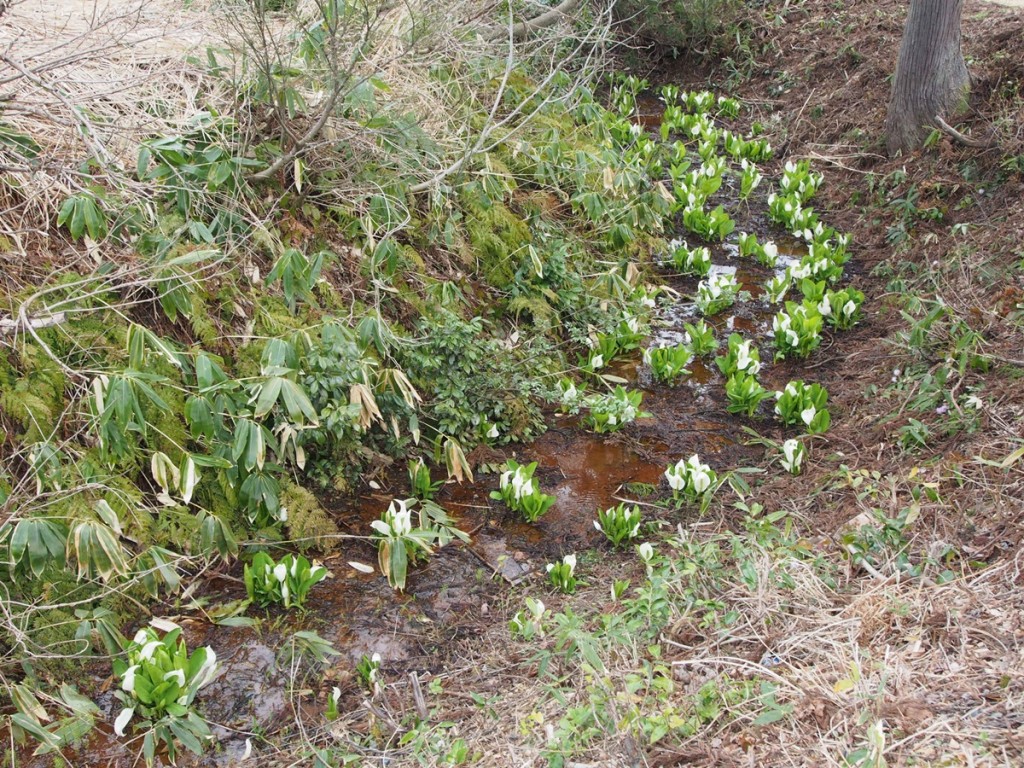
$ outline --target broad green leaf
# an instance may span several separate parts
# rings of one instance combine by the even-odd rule
[[[41,576],[48,563],[52,563],[61,567],[65,562],[68,534],[67,528],[58,522],[39,518],[30,518],[18,521],[11,538],[10,549],[13,562],[26,565],[37,578]]]
[[[259,396],[257,400],[254,414],[256,418],[261,418],[268,414],[273,408],[277,401],[281,391],[282,385],[285,380],[279,377],[271,377],[265,381],[261,386]]]
[[[111,529],[100,522],[86,521],[78,524],[73,530],[70,544],[78,564],[78,579],[97,578],[108,582],[113,576],[127,574],[128,568],[124,550]]]
[[[59,741],[57,737],[49,731],[44,728],[36,721],[20,712],[13,715],[11,718],[12,723],[41,742],[40,750],[44,749],[51,750],[55,749],[59,747]]]
[[[122,535],[122,531],[120,521],[117,515],[106,499],[101,499],[95,503],[94,509],[104,524],[108,526],[118,535]]]
[[[92,700],[84,696],[78,692],[77,688],[64,682],[61,686],[60,693],[62,699],[69,708],[78,715],[93,717],[100,715],[100,709]]]
[[[207,557],[219,556],[226,561],[238,555],[238,546],[229,526],[218,516],[204,510],[198,515],[199,525],[199,547],[200,553]]]
[[[34,720],[38,722],[49,722],[51,718],[37,698],[32,690],[24,685],[16,684],[11,687],[11,694],[13,702],[18,710]]]
[[[785,717],[787,712],[782,709],[769,709],[756,718],[752,723],[756,726],[765,726],[779,721]]]
[[[212,405],[205,396],[190,396],[186,402],[184,412],[185,419],[189,426],[193,439],[204,437],[208,440],[212,440],[216,433],[216,424],[214,418]]]
[[[317,413],[310,400],[300,386],[291,380],[282,379],[281,394],[286,410],[291,418],[296,423],[301,424],[307,421],[313,425],[317,424]]]

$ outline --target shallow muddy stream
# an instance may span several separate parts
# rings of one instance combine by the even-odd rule
[[[644,392],[643,409],[654,414],[613,435],[598,435],[581,428],[576,419],[550,414],[549,430],[531,445],[505,450],[521,462],[537,461],[541,488],[558,499],[550,511],[534,525],[524,523],[488,497],[497,484],[496,475],[479,473],[475,484],[446,484],[436,499],[472,537],[471,544],[452,543],[410,573],[405,595],[393,593],[382,576],[361,574],[348,562],[376,563],[375,551],[369,539],[346,539],[339,552],[324,559],[333,576],[312,590],[305,614],[271,612],[256,626],[217,626],[198,612],[166,608],[167,615],[183,626],[189,647],[211,644],[222,664],[220,676],[200,695],[201,708],[217,732],[219,750],[204,757],[201,764],[236,765],[247,737],[291,726],[298,715],[319,719],[327,691],[336,684],[343,689],[342,705],[357,706],[361,698],[352,671],[361,657],[379,652],[386,676],[437,670],[440,645],[455,638],[475,635],[492,620],[490,607],[513,585],[532,578],[543,579],[545,564],[564,554],[601,545],[602,537],[593,527],[595,511],[631,497],[627,483],[658,485],[668,464],[697,453],[719,471],[756,461],[761,449],[745,446],[742,426],[747,420],[727,413],[723,378],[710,358],[692,361],[690,371],[674,388],[654,382],[638,351],[631,359],[615,361],[608,371]],[[733,272],[751,298],[710,319],[721,345],[732,330],[756,340],[765,366],[761,377],[769,390],[785,385],[788,366],[772,366],[769,332],[773,310],[761,297],[761,285],[777,271],[738,258],[735,232],[726,243],[710,245],[716,272]],[[319,689],[291,694],[289,670],[278,654],[294,630],[314,630],[341,652],[319,675]],[[69,762],[77,766],[134,766],[141,742],[115,738],[110,725],[121,707],[109,691],[99,698],[105,717],[80,750],[66,752]],[[692,300],[698,281],[661,268],[656,278],[676,292],[676,300],[659,305],[648,347],[682,342],[684,324],[697,318]],[[328,503],[343,533],[368,537],[370,520],[377,519],[392,498],[408,495],[402,478],[379,491],[364,486],[360,496]],[[804,255],[800,242],[768,231],[767,222],[733,211],[738,227],[778,242],[781,270]],[[202,592],[212,604],[244,597],[239,563],[224,577],[213,576]],[[23,764],[41,768],[52,764],[52,757],[31,759]],[[685,520],[686,511],[666,514],[672,524]],[[765,421],[758,428],[771,434],[772,425]],[[186,753],[177,764],[193,764]]]

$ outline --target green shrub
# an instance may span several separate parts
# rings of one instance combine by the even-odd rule
[[[657,0],[620,0],[616,5],[616,15],[627,27],[643,37],[661,45],[687,51],[728,50],[734,43],[735,29],[743,19],[745,4],[742,0],[671,0],[664,2]]]
[[[467,321],[447,310],[442,310],[433,317],[422,321],[417,329],[422,342],[395,351],[401,366],[424,397],[424,421],[439,433],[453,437],[463,443],[473,445],[479,440],[478,427],[484,423],[495,425],[501,440],[528,441],[544,430],[543,417],[532,397],[541,394],[537,380],[544,371],[538,369],[538,356],[532,356],[527,366],[520,357],[530,352],[523,344],[523,351],[506,349],[499,340],[488,335],[482,317]]]

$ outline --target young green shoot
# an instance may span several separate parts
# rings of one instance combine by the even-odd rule
[[[728,409],[730,413],[739,414],[744,413],[749,417],[753,417],[756,410],[761,402],[772,397],[772,393],[768,391],[760,384],[755,376],[740,372],[736,372],[730,375],[726,383],[726,392],[729,402]]]
[[[642,516],[639,506],[628,507],[623,501],[616,506],[597,511],[598,518],[594,522],[594,527],[605,535],[614,547],[618,547],[636,538],[639,534],[640,525]]]
[[[509,629],[512,636],[525,641],[529,641],[535,638],[543,638],[545,633],[544,626],[544,619],[549,612],[541,600],[528,597],[525,599],[526,609],[517,612],[509,622]]]
[[[286,608],[301,607],[312,587],[328,576],[327,569],[321,565],[313,565],[302,555],[286,554],[277,564],[267,552],[256,552],[251,564],[246,564],[243,570],[243,579],[249,600],[263,608],[276,603]]]
[[[739,294],[740,286],[734,274],[730,273],[717,273],[700,282],[698,286],[695,302],[700,313],[705,316],[710,316],[718,313],[731,306],[736,300]]]
[[[753,346],[751,340],[745,339],[739,334],[734,333],[729,336],[727,354],[715,358],[715,363],[724,376],[730,377],[737,373],[741,373],[756,376],[761,370],[760,356],[757,348]]]
[[[832,419],[827,408],[828,394],[826,389],[817,383],[807,385],[801,381],[797,380],[788,382],[784,390],[775,392],[776,403],[775,411],[784,425],[802,425],[811,434],[820,434],[826,432]]]
[[[698,455],[694,454],[688,459],[682,459],[667,468],[664,474],[673,492],[673,497],[678,501],[684,501],[701,504],[702,509],[706,507],[717,486],[718,481],[717,474],[706,464],[701,462]]]
[[[786,311],[777,313],[773,321],[773,331],[776,350],[776,360],[792,357],[805,358],[820,345],[823,318],[816,308],[793,302],[785,302]]]
[[[527,465],[521,465],[509,458],[499,480],[499,490],[491,492],[490,498],[504,502],[509,509],[521,513],[526,520],[531,523],[536,522],[554,503],[556,497],[542,493],[533,475],[537,467],[537,461]]]
[[[644,351],[643,360],[651,369],[656,380],[671,384],[677,377],[691,373],[686,367],[693,360],[693,355],[689,347],[683,344],[673,346],[650,348]]]
[[[626,390],[619,384],[611,394],[597,394],[589,396],[585,399],[585,404],[589,410],[587,420],[596,433],[605,433],[617,431],[637,418],[649,417],[651,414],[640,409],[643,393],[636,390]]]
[[[714,353],[718,347],[718,342],[714,334],[714,329],[703,318],[692,324],[684,322],[684,343],[691,351],[695,357],[703,357]]]
[[[119,682],[119,689],[114,694],[124,706],[114,723],[114,732],[123,737],[127,725],[137,716],[148,725],[143,741],[143,752],[147,765],[153,766],[158,742],[165,743],[170,759],[175,759],[178,741],[198,756],[214,738],[207,724],[191,707],[199,690],[212,681],[217,671],[217,658],[211,646],[200,648],[189,654],[179,627],[160,621],[160,626],[168,625],[173,627],[162,636],[153,625],[140,629],[126,648],[126,659],[116,659],[113,664],[114,673]]]
[[[560,563],[551,563],[547,564],[546,569],[550,583],[557,589],[566,594],[571,594],[575,592],[577,585],[577,581],[574,575],[577,562],[575,554],[564,555]]]
[[[781,446],[782,457],[780,463],[784,469],[794,475],[799,475],[803,461],[806,457],[806,448],[802,442],[794,438],[789,438]]]

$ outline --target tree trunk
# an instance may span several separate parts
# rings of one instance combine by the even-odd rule
[[[891,97],[885,124],[886,143],[890,155],[919,148],[936,122],[936,115],[948,120],[965,105],[970,85],[970,78],[961,50],[961,17],[963,0],[911,0],[898,58]]]

